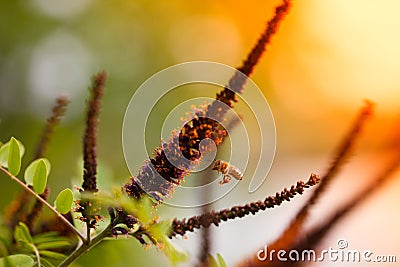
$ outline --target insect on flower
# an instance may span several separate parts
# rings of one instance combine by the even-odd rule
[[[219,183],[219,185],[222,185],[226,183],[229,183],[233,176],[236,180],[241,180],[243,179],[243,175],[238,168],[234,166],[229,164],[229,163],[222,160],[216,160],[212,169],[213,170],[217,170],[218,173],[222,173],[222,179]]]

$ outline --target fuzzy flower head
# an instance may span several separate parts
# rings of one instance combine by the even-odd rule
[[[201,160],[202,154],[212,151],[215,147],[221,144],[228,133],[224,127],[217,121],[206,116],[209,105],[205,105],[192,108],[194,112],[190,119],[185,122],[180,131],[173,131],[168,141],[162,141],[160,146],[154,149],[153,157],[146,161],[135,177],[131,177],[131,180],[124,187],[125,192],[130,196],[137,198],[141,197],[144,192],[146,192],[158,201],[162,201],[163,197],[170,197],[174,190],[174,186],[179,186]]]

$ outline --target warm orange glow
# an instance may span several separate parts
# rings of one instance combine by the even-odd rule
[[[400,68],[400,27],[400,17],[398,13],[400,2],[395,0],[377,1],[347,0],[329,1],[310,1],[294,2],[294,9],[281,32],[281,41],[274,43],[271,67],[272,79],[277,91],[282,93],[281,97],[285,99],[291,99],[291,103],[309,103],[311,95],[312,100],[321,99],[328,103],[333,103],[337,106],[352,107],[360,103],[362,99],[367,98],[376,102],[381,110],[390,111],[397,110],[400,102],[400,76],[398,72]]]

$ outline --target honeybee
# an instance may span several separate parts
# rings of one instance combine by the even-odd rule
[[[222,185],[226,183],[229,183],[232,177],[236,179],[237,180],[241,180],[243,179],[243,175],[238,168],[234,166],[229,164],[229,163],[222,160],[216,160],[212,169],[213,170],[217,170],[218,173],[222,173],[222,179],[219,183],[219,185]]]

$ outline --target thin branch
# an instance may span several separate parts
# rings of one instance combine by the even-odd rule
[[[25,184],[7,170],[0,166],[0,170],[21,186],[29,193],[33,196],[39,201],[40,201],[52,211],[68,228],[76,234],[77,234],[80,239],[85,243],[86,239],[85,238],[75,227],[52,206],[45,200],[43,199],[35,192]]]
[[[94,247],[97,245],[107,237],[110,236],[113,228],[113,225],[110,223],[103,231],[91,240],[92,241],[88,243],[84,243],[64,260],[59,266],[60,267],[67,267],[77,259],[88,252]]]
[[[43,132],[36,147],[34,155],[34,159],[42,158],[46,151],[55,128],[65,113],[67,106],[69,102],[68,98],[64,96],[61,96],[56,99],[56,103],[52,109],[51,115],[49,116],[43,129]],[[30,203],[29,194],[22,193],[18,195],[15,201],[19,203],[19,209],[15,211],[12,215],[13,219],[11,223],[11,229],[14,229],[15,225],[20,221],[22,221],[26,224],[32,234],[33,230],[33,227],[37,219],[43,208],[42,202],[36,201],[34,205],[29,214],[24,214],[21,212],[28,212],[24,210],[29,203]],[[47,186],[44,193],[40,195],[45,201],[48,198],[49,190]]]
[[[393,175],[400,165],[400,154],[397,150],[395,155],[382,171],[375,177],[371,183],[360,192],[353,196],[353,198],[345,204],[339,208],[326,220],[322,223],[311,230],[290,249],[294,249],[298,251],[302,251],[306,249],[316,248],[321,240],[347,215],[371,197],[391,180],[397,177]],[[294,262],[289,266],[295,266]],[[301,265],[300,261],[296,266]],[[397,148],[400,148],[398,145]]]
[[[295,195],[303,193],[305,189],[315,185],[319,183],[319,179],[316,174],[312,174],[306,183],[299,181],[296,185],[292,185],[290,189],[285,188],[282,192],[278,193],[274,196],[267,197],[264,201],[260,201],[247,204],[243,206],[235,206],[229,209],[225,209],[220,211],[213,211],[197,216],[192,217],[187,220],[185,219],[181,220],[175,219],[172,223],[172,230],[170,237],[178,235],[185,235],[188,231],[192,232],[196,229],[199,229],[203,227],[208,227],[212,224],[218,226],[221,221],[226,221],[229,219],[241,218],[249,214],[254,214],[260,211],[278,206],[285,201],[290,201]]]
[[[353,149],[355,145],[355,141],[359,138],[365,124],[372,115],[373,113],[373,102],[366,101],[365,105],[360,112],[347,135],[344,139],[342,143],[339,147],[337,154],[327,172],[323,177],[320,184],[311,197],[307,203],[298,214],[308,213],[310,207],[316,203],[320,196],[324,193],[326,188],[328,187],[330,183],[337,174],[340,169],[347,160]]]
[[[213,241],[213,237],[211,232],[211,228],[207,227],[202,229],[201,228],[200,237],[199,253],[198,257],[199,261],[200,261],[198,267],[208,267],[208,258]],[[204,203],[209,203],[211,204],[207,204],[202,207],[202,213],[204,214],[210,212],[212,209],[213,204],[211,202],[211,195],[209,194],[203,194],[202,193],[201,198]],[[202,184],[207,184],[211,182],[212,182],[211,177],[203,174],[200,178],[202,180]]]
[[[200,246],[200,253],[199,258],[198,256],[200,262],[199,267],[204,267],[208,266],[207,260],[210,253],[211,245],[212,241],[211,228],[207,227],[206,227],[202,229],[201,230],[201,234],[200,239],[201,237]],[[203,212],[207,212],[209,211],[205,211]]]
[[[295,218],[279,238],[270,245],[271,249],[278,249],[289,247],[292,245],[309,214],[311,208],[317,201],[324,192],[348,158],[354,148],[355,142],[358,138],[366,122],[371,116],[373,112],[373,104],[367,100],[365,105],[361,110],[350,130],[344,139],[338,150],[334,159],[325,175],[322,175],[321,182],[310,198],[300,211],[296,214]]]

